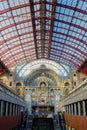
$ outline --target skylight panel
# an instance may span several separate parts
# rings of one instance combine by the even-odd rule
[[[71,11],[73,12],[75,12],[66,8],[65,10],[65,14],[69,15]],[[72,14],[73,14],[73,13],[72,12]]]
[[[77,36],[79,33],[83,35],[83,34],[86,32],[78,28],[76,31],[77,33],[78,31]]]
[[[29,11],[30,7],[29,9],[27,7],[23,7],[21,10],[21,14],[28,13],[29,13],[30,9]],[[18,12],[18,11],[17,10],[17,12]]]
[[[69,31],[68,34],[71,35],[72,35],[72,32],[74,31]],[[69,38],[68,37],[68,39],[69,39]]]
[[[39,0],[34,0],[34,2],[39,2]]]
[[[61,3],[63,1],[61,0],[57,0],[57,3]]]
[[[19,5],[25,4],[25,0],[16,0],[21,4]],[[28,1],[29,0],[27,0],[27,1]]]
[[[47,0],[48,2],[52,2],[54,0]]]
[[[13,48],[9,51],[14,52],[16,52],[14,51],[18,52],[22,51],[22,47],[20,46]]]
[[[82,8],[83,4],[83,1],[80,0],[77,7],[80,8]]]
[[[0,2],[0,10],[4,10],[3,2]],[[5,2],[5,1],[4,0],[4,2]]]
[[[55,19],[57,19],[59,16],[60,15],[56,13],[55,15]],[[57,22],[55,22],[55,25],[57,25]]]
[[[85,22],[87,21],[87,15],[83,15],[82,17]]]
[[[5,21],[2,21],[0,24],[0,28],[2,28],[6,26]]]
[[[82,40],[87,42],[87,37],[84,36],[83,38],[84,39]]]
[[[87,21],[86,24],[85,23],[84,28],[87,28]]]
[[[46,4],[46,7],[49,11],[50,5],[49,4]]]
[[[65,29],[61,28],[60,31],[61,32],[65,34],[67,34],[68,31],[65,31]]]
[[[72,0],[72,6],[75,7],[76,7],[77,1],[78,0]]]
[[[80,18],[82,17],[79,15],[81,13],[77,11],[75,11],[74,14],[75,17]]]
[[[46,12],[46,16],[49,17],[51,17],[51,12]]]
[[[63,25],[61,26],[65,25],[65,29],[66,27],[68,30],[69,26],[68,24],[61,24]]]
[[[61,0],[61,3],[65,5],[67,1],[68,3],[68,0],[67,0]]]
[[[64,16],[63,19],[65,21],[69,20],[68,19],[68,16]]]
[[[8,39],[9,38],[13,36],[17,35],[17,34],[16,30],[15,32],[9,33],[6,35]]]
[[[37,9],[37,5],[34,5],[34,11],[38,10]]]
[[[84,52],[85,50],[86,49],[81,46],[78,46],[78,50],[79,49]]]
[[[64,14],[66,9],[67,8],[61,7],[59,11],[59,13],[60,13]]]
[[[10,24],[13,24],[14,23],[13,19],[10,18],[9,21]]]
[[[60,14],[58,19],[63,20],[65,16],[66,17],[67,16]]]
[[[72,18],[73,17],[68,16],[67,18],[67,22],[71,22]]]
[[[81,21],[80,26],[84,27],[85,23],[84,21]]]
[[[6,20],[5,21],[6,26],[10,24],[9,22],[11,22],[8,20],[10,19]]]
[[[78,24],[76,25],[80,25],[81,21],[82,20],[77,20],[75,17],[72,22],[73,23]]]
[[[1,35],[0,33],[0,42],[2,42],[4,40],[2,36]]]
[[[73,30],[71,35],[75,37],[76,36],[76,32],[73,32]]]
[[[1,7],[1,3],[2,3],[3,9],[3,10],[9,8],[7,1],[5,1],[1,2],[0,5]]]
[[[11,0],[9,0],[10,7],[14,7],[15,6],[15,2]],[[16,1],[17,1],[18,0],[16,0]]]
[[[63,4],[71,6],[72,4],[72,0],[63,0],[62,3]]]

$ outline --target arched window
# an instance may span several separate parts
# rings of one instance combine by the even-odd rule
[[[69,91],[67,88],[65,91],[65,95],[68,95]]]
[[[67,82],[63,85],[66,86],[70,86],[70,84],[71,83]]]
[[[18,87],[22,86],[21,82],[17,82],[16,85],[16,87]]]

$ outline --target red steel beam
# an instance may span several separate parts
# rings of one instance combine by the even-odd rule
[[[31,5],[28,3],[20,5],[12,7],[11,7],[7,9],[2,10],[0,11],[0,15],[8,12],[12,10],[21,9],[19,8],[28,7]]]
[[[59,32],[53,31],[54,33],[63,35],[67,37],[69,37],[76,40],[77,41],[81,42],[85,44],[87,43],[81,39],[78,38],[71,35],[66,34]]]
[[[77,60],[81,62],[85,62],[79,58],[73,54],[72,54],[68,52],[65,52],[63,49],[62,51],[58,49],[53,49],[59,52],[62,52],[67,54],[68,56],[68,57],[72,58],[73,57]],[[58,53],[56,52],[55,52],[56,54]]]
[[[0,52],[0,55],[4,55],[5,53],[10,52],[10,50],[14,49],[15,47],[15,51],[17,47],[20,47],[22,49],[21,47],[23,46],[24,47],[23,45],[27,45],[26,44],[29,46],[28,42],[25,42],[25,44],[24,42],[22,46],[20,45],[21,44],[15,45],[14,46],[10,48],[10,47],[6,49],[2,52]],[[25,47],[26,49],[26,46]],[[2,49],[2,48],[1,47],[1,49]],[[32,48],[31,47],[31,49],[32,49]]]
[[[13,66],[15,63],[16,65],[16,61],[14,64],[13,62],[13,60],[9,65],[9,62],[6,66],[9,68]],[[26,60],[22,57],[18,59],[17,60],[18,64],[19,63],[23,61],[24,61]],[[28,58],[27,56],[27,60],[30,59],[32,58]],[[18,61],[19,61],[19,62],[18,63]],[[5,64],[6,64],[6,63],[5,62]]]
[[[64,61],[65,59],[67,63],[67,60],[70,64],[71,63],[75,66],[77,67],[75,68],[79,67],[79,65],[70,60],[66,57],[66,58],[62,56],[61,57]],[[60,58],[60,56],[56,55],[52,55],[55,56]],[[58,60],[59,60],[59,59],[58,58]]]
[[[5,26],[1,28],[0,27],[0,31],[2,31],[11,27],[16,26],[14,25],[19,25],[25,23],[32,22],[32,20],[30,19],[26,20],[25,20],[18,22],[16,22],[12,24]]]
[[[16,35],[14,36],[9,38],[4,41],[4,39],[1,43],[0,41],[0,44],[2,44],[13,39],[18,38],[18,35]],[[28,32],[20,34],[19,36],[23,36],[29,34],[33,34],[33,31],[29,32]]]
[[[68,44],[64,44],[65,43],[59,42],[61,44],[65,46],[68,46],[69,48],[73,48],[75,50],[81,53],[81,54],[83,54],[85,57],[86,53],[84,51],[82,51],[79,48],[76,48],[75,47]],[[58,47],[57,45],[54,46]],[[56,41],[53,41],[57,43]],[[59,46],[60,47],[60,46]],[[53,47],[52,48],[53,48]]]
[[[12,56],[7,57],[6,59],[2,60],[6,64],[6,63],[9,63],[9,61],[12,61],[9,59],[14,58]],[[20,57],[18,57],[17,58],[15,57],[15,61],[18,61],[20,59]],[[24,55],[20,56],[26,60],[26,57]],[[29,54],[27,56],[31,57],[31,56],[33,56],[34,54]],[[20,53],[21,54],[21,53]],[[15,56],[15,55],[14,55]]]
[[[76,7],[71,6],[58,3],[56,3],[56,6],[59,7],[67,8],[71,10],[75,10],[74,11],[80,12],[87,15],[87,11],[80,9]],[[48,2],[45,3],[52,5],[54,3],[50,2],[46,1]]]

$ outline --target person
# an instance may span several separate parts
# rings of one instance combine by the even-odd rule
[[[26,110],[22,116],[22,120],[21,125],[22,128],[26,128],[27,120],[27,113]]]
[[[64,119],[62,113],[59,113],[59,121],[61,129],[61,130],[65,130],[65,124]]]
[[[36,117],[37,115],[38,117],[39,112],[37,109],[35,112]]]

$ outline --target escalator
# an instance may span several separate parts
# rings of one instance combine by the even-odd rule
[[[53,119],[54,118],[35,118],[33,119],[32,130],[54,130]]]
[[[60,129],[62,130],[66,130],[65,124],[65,120],[63,115],[62,112],[59,112],[58,114],[58,118],[60,126]]]

